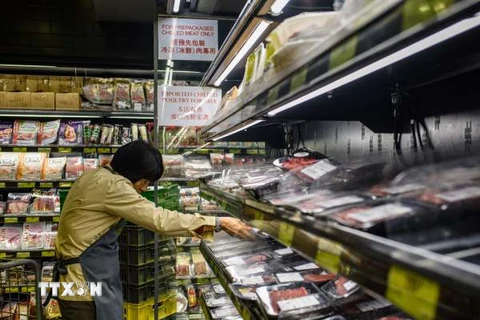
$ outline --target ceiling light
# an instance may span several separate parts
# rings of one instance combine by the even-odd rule
[[[181,0],[174,0],[173,11],[173,12],[178,13],[180,9],[180,6]]]
[[[245,42],[242,47],[237,53],[233,59],[232,59],[227,67],[215,82],[213,86],[219,86],[223,81],[237,65],[250,51],[255,44],[267,29],[271,23],[266,21],[261,21]]]
[[[276,0],[273,4],[270,9],[270,12],[275,15],[282,13],[282,11],[287,4],[290,0]]]
[[[268,112],[268,116],[273,116],[309,100],[329,92],[340,87],[379,70],[436,45],[470,30],[480,25],[480,16],[463,20],[421,40],[413,44],[383,58],[369,65],[351,73],[346,76],[332,82],[323,87],[304,95],[273,110]]]
[[[226,134],[222,135],[218,137],[213,138],[212,140],[215,141],[222,139],[228,136],[232,135],[255,125],[264,121],[265,120],[256,120],[248,124],[243,126],[240,128]]]

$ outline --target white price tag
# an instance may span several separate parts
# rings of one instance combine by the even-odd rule
[[[320,201],[320,205],[324,208],[331,208],[343,205],[356,203],[361,202],[363,202],[363,198],[362,198],[355,196],[346,196],[338,198],[329,200],[321,202]]]
[[[243,271],[240,271],[242,275],[250,275],[254,274],[263,273],[265,270],[261,267],[254,267],[256,268],[247,269]]]
[[[446,201],[451,202],[455,202],[464,200],[472,198],[480,197],[480,187],[467,187],[469,188],[464,188],[459,190],[451,191],[443,193],[438,194],[437,197]]]
[[[299,271],[308,270],[317,269],[319,268],[316,264],[312,263],[307,263],[309,264],[305,264],[298,266],[294,267],[295,270]]]
[[[125,101],[119,101],[118,105],[119,105],[120,108],[125,109],[127,105]]]
[[[297,298],[292,299],[288,300],[278,301],[278,305],[281,311],[287,311],[305,308],[315,306],[320,304],[320,303],[317,298],[313,295],[308,295],[308,296]]]
[[[230,258],[223,261],[227,266],[234,266],[241,265],[245,264],[244,260],[240,258],[236,257],[232,258]]]
[[[304,280],[300,273],[277,273],[276,276],[280,283],[293,282],[303,282]]]
[[[397,186],[388,188],[380,189],[384,192],[393,195],[402,194],[408,192],[420,190],[425,188],[425,186],[418,184],[405,184],[407,185]]]
[[[337,168],[324,160],[322,160],[302,170],[301,171],[301,172],[309,177],[314,180],[315,180],[332,171],[336,169]]]
[[[357,286],[357,283],[354,282],[350,280],[346,282],[343,285],[343,286],[347,291],[347,292],[351,290],[352,289]]]
[[[293,254],[295,252],[289,248],[285,248],[283,249],[275,250],[274,253],[275,253],[282,256],[287,255]]]
[[[142,111],[142,103],[134,103],[134,110],[137,111]]]
[[[400,204],[386,204],[369,209],[361,212],[349,214],[349,218],[356,220],[362,223],[366,223],[378,221],[403,215],[410,213],[412,210],[411,208]]]
[[[242,284],[249,285],[253,285],[264,284],[265,282],[262,276],[254,276],[252,277],[244,278],[240,280]]]

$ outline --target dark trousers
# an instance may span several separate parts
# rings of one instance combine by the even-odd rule
[[[96,312],[95,303],[92,301],[68,301],[59,299],[58,301],[62,317],[62,320],[96,320]]]

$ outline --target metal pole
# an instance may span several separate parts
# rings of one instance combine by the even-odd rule
[[[158,125],[158,116],[159,112],[158,107],[158,18],[157,13],[155,10],[154,25],[154,62],[153,60],[154,69],[153,73],[154,79],[154,144],[156,148],[159,148]],[[159,263],[158,261],[159,237],[158,233],[155,233],[154,240],[154,307],[154,320],[158,320],[159,290],[159,282],[158,277]],[[159,205],[158,204],[158,181],[155,181],[154,188],[154,198],[155,206]]]

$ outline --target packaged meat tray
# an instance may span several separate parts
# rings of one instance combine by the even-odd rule
[[[212,273],[202,254],[199,252],[192,252],[193,271],[193,275],[197,277],[204,277],[211,276]]]
[[[231,291],[234,293],[237,298],[241,300],[252,301],[257,301],[258,299],[256,292],[257,286],[253,285],[244,285],[230,284],[229,286]],[[261,285],[269,285],[267,284],[258,284]]]
[[[380,300],[371,298],[367,299],[362,299],[359,301],[354,301],[341,306],[341,311],[343,315],[350,318],[355,317],[360,317],[363,319],[377,319],[380,317],[386,316],[392,312],[395,308],[393,307],[391,303],[384,299]]]
[[[11,153],[1,152],[0,155],[0,179],[5,180],[14,180],[18,177],[17,176],[18,167],[20,163],[21,154],[19,153]]]
[[[299,272],[288,272],[276,273],[275,275],[279,283],[300,282],[321,284],[332,280],[336,278],[336,274],[329,273],[320,269],[307,271]]]
[[[284,263],[285,270],[292,271],[303,271],[314,270],[319,269],[319,266],[318,266],[314,263],[304,258],[290,263]]]
[[[247,255],[251,255],[264,252],[266,251],[275,250],[282,247],[279,243],[273,241],[271,242],[261,242],[250,244],[240,244],[235,247],[229,249],[231,250],[223,250],[215,254],[215,257],[219,260],[223,260],[231,257]]]
[[[329,282],[321,287],[321,290],[327,294],[330,297],[335,300],[347,298],[356,293],[360,288],[358,284],[344,277],[340,276],[338,278]]]
[[[182,177],[185,175],[184,166],[184,159],[182,156],[178,155],[162,155],[162,159],[164,167],[164,173],[163,177]]]
[[[232,306],[221,307],[216,309],[211,310],[211,314],[213,319],[221,319],[229,317],[238,316],[239,316],[239,314],[236,308],[232,305]]]
[[[227,305],[232,305],[232,303],[229,297],[224,294],[217,294],[213,292],[206,292],[208,293],[204,293],[204,297],[206,305],[210,308],[214,308],[221,307]]]
[[[176,276],[179,277],[190,277],[191,275],[191,255],[188,253],[178,253],[176,257]]]
[[[213,292],[215,292],[217,294],[224,294],[226,293],[225,290],[222,285],[218,284],[217,285],[213,285],[212,288]]]
[[[16,215],[29,213],[28,212],[30,203],[32,198],[32,194],[28,193],[9,193],[7,203],[6,214]]]
[[[237,278],[235,283],[234,284],[245,286],[261,286],[268,285],[277,284],[276,276],[272,273],[263,273],[265,274],[246,276],[241,276]]]
[[[19,250],[21,247],[22,225],[5,225],[0,228],[0,249],[7,250]]]
[[[40,122],[36,121],[15,120],[14,124],[12,144],[19,145],[33,145],[37,144],[38,135],[40,128]]]
[[[227,267],[232,266],[249,265],[260,262],[265,262],[270,260],[273,258],[273,254],[268,252],[266,253],[261,253],[250,255],[241,256],[237,256],[230,258],[225,259],[221,261],[224,266]]]
[[[21,156],[19,167],[18,165],[17,178],[19,180],[40,180],[41,176],[42,169],[46,158],[46,153],[26,153]]]
[[[228,277],[229,277],[232,283],[240,283],[241,279],[257,275],[261,275],[266,273],[270,273],[278,267],[278,266],[266,264],[267,263],[258,263],[247,266],[227,267],[225,269]]]
[[[331,303],[330,299],[318,289],[315,285],[306,283],[293,283],[291,284],[282,284],[257,288],[256,293],[259,299],[263,311],[268,319],[277,319],[275,318],[290,319],[297,318],[301,314],[314,313],[319,316],[322,312],[326,313],[329,311]]]
[[[252,196],[257,199],[260,199],[267,195],[269,195],[277,192],[278,190],[278,186],[281,180],[277,177],[270,177],[272,178],[267,178],[260,182],[242,185],[243,189],[249,193]]]

